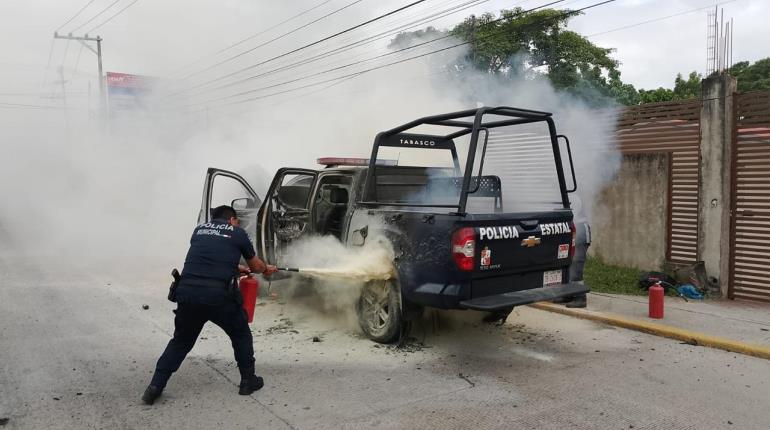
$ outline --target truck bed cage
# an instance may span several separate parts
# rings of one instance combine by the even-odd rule
[[[414,204],[377,202],[377,185],[374,179],[377,166],[377,158],[380,146],[397,147],[419,147],[427,149],[441,149],[450,150],[456,167],[459,171],[459,166],[454,139],[471,133],[464,175],[463,174],[459,201],[457,205],[425,205],[439,207],[456,207],[459,214],[465,214],[467,199],[471,188],[479,189],[476,182],[472,184],[473,170],[480,130],[485,130],[487,134],[493,128],[540,122],[547,123],[556,164],[559,183],[564,207],[569,207],[569,203],[557,136],[552,114],[547,112],[504,106],[482,107],[420,118],[391,129],[378,133],[375,139],[366,176],[363,200],[358,203],[367,204],[379,203],[394,206],[415,206]],[[451,129],[445,134],[415,134],[409,130],[424,125],[442,126]],[[495,115],[491,119],[485,120],[485,115]],[[510,119],[502,119],[498,117],[507,117]]]
[[[480,122],[477,127],[484,128],[491,128],[535,122],[543,121],[552,116],[551,113],[539,111],[501,106],[499,107],[484,107],[431,116],[420,118],[386,131],[379,133],[385,135],[391,135],[404,132],[410,129],[423,125],[437,125],[450,127],[463,128],[464,130],[456,131],[443,136],[445,139],[452,139],[472,132],[475,122],[458,120],[473,117],[476,119],[482,119],[482,115],[489,114],[512,117],[512,120]]]

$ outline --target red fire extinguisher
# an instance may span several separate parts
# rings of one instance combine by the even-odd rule
[[[664,293],[665,291],[660,282],[658,282],[649,288],[649,317],[655,319],[662,319],[664,316]]]
[[[248,275],[240,278],[239,284],[239,288],[243,298],[243,307],[247,314],[249,323],[253,322],[253,317],[259,289],[259,282],[254,278]]]

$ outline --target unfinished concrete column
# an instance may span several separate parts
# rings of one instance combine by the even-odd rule
[[[707,275],[719,285],[722,295],[726,297],[729,280],[730,232],[730,176],[733,115],[733,95],[737,88],[736,79],[727,75],[710,77],[702,81],[702,96],[703,100],[700,117],[701,138],[700,143],[701,166],[699,172],[699,183],[700,187],[698,206],[698,256],[704,262]]]

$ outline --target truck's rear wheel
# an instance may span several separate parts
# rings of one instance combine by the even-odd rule
[[[368,338],[379,343],[389,343],[397,341],[407,327],[402,313],[400,291],[396,281],[392,280],[384,281],[369,281],[362,289],[357,306],[357,313],[360,326]]]

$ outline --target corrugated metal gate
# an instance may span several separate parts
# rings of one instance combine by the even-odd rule
[[[698,200],[699,190],[698,173],[700,161],[700,118],[701,100],[653,103],[625,108],[621,113],[618,121],[616,140],[622,154],[670,153],[670,179],[668,197],[668,236],[666,258],[671,263],[691,264],[698,260],[697,250],[698,230]]]
[[[729,298],[770,302],[770,91],[735,94],[733,110],[735,114],[733,134],[731,179],[731,239],[730,280],[728,294]]]

